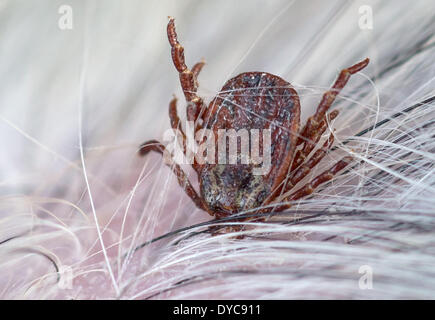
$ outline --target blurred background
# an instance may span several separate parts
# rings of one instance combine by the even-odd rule
[[[0,0],[0,214],[0,298],[38,299],[51,298],[193,298],[434,298],[435,287],[433,271],[435,241],[433,128],[435,83],[434,2],[429,0],[403,1],[204,1]],[[301,97],[302,123],[314,111],[324,91],[328,89],[340,70],[369,56],[371,65],[350,80],[334,106],[341,112],[333,124],[339,148],[324,160],[317,173],[353,149],[360,164],[291,210],[285,223],[317,211],[327,217],[302,226],[282,224],[267,231],[269,236],[235,241],[230,236],[212,237],[206,233],[195,236],[196,229],[187,230],[132,252],[145,242],[173,231],[212,219],[194,206],[156,154],[144,159],[137,156],[138,145],[147,139],[162,139],[163,131],[169,127],[168,104],[174,94],[179,98],[178,113],[184,118],[185,102],[171,58],[166,33],[167,17],[173,15],[188,67],[204,58],[206,63],[199,77],[199,94],[209,102],[229,78],[246,71],[267,71],[290,81]],[[360,289],[358,269],[368,264],[376,276],[371,290]],[[360,132],[386,120],[383,125],[356,136]],[[349,137],[355,137],[345,146],[341,144]],[[269,241],[280,234],[280,242]],[[240,273],[250,268],[249,277]],[[194,284],[180,287],[180,281]],[[364,213],[349,215],[355,209]]]

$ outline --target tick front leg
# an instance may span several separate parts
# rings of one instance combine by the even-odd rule
[[[192,72],[194,76],[194,79],[197,81],[199,74],[205,64],[205,62],[206,61],[202,60],[201,61],[195,64],[192,69]],[[196,81],[196,87],[198,87],[198,83]]]
[[[187,112],[187,121],[196,121],[199,114],[203,106],[203,100],[197,94],[197,77],[204,64],[203,60],[195,65],[192,70],[189,70],[185,63],[184,49],[178,41],[177,33],[175,29],[174,18],[170,17],[170,19],[167,28],[168,39],[171,46],[171,51],[173,63],[179,73],[180,81],[183,92],[188,103]]]
[[[363,69],[367,66],[369,62],[368,57],[366,59],[348,68],[342,70],[339,75],[337,79],[332,87],[329,91],[325,92],[319,105],[314,115],[309,118],[304,128],[300,137],[299,137],[297,145],[299,145],[304,142],[305,139],[310,139],[317,129],[324,118],[327,111],[335,100],[336,97],[339,93],[344,87],[352,75],[358,72]]]
[[[208,212],[201,198],[197,193],[191,184],[186,175],[179,165],[175,164],[176,163],[171,163],[170,167],[177,178],[179,184],[183,189],[189,197],[190,197],[197,207]],[[151,151],[155,151],[163,156],[165,149],[164,145],[159,142],[155,140],[151,140],[144,143],[140,146],[139,155],[144,156]]]
[[[197,89],[198,86],[198,77],[200,72],[205,64],[205,60],[201,60],[201,61],[195,64],[192,69],[192,73],[194,74],[195,85]],[[203,116],[206,108],[206,106],[202,101],[202,104],[200,108],[196,108],[196,113],[194,116],[196,122],[198,122],[198,120],[203,120]],[[198,123],[196,125],[195,132],[202,128],[201,127]]]

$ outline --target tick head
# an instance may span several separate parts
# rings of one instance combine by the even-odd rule
[[[217,213],[221,216],[229,215],[252,209],[260,206],[269,193],[269,186],[265,183],[263,175],[253,175],[253,167],[250,165],[229,165],[219,164],[205,166],[200,173],[200,188],[201,194],[207,205],[210,210]]]

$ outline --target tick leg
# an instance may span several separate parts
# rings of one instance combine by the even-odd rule
[[[205,62],[206,61],[202,60],[201,61],[195,64],[192,69],[192,72],[194,76],[194,79],[197,80],[199,74],[205,64]],[[196,82],[196,86],[198,87],[198,85]]]
[[[332,146],[334,141],[334,135],[330,134],[329,138],[325,141],[322,147],[317,150],[307,162],[302,165],[298,167],[296,171],[292,172],[284,189],[283,193],[290,191],[296,184],[308,175],[311,171],[325,156],[329,150]]]
[[[179,116],[178,117],[177,106],[177,99],[175,96],[171,101],[169,105],[169,115],[171,126],[174,130],[179,131],[182,136],[183,142],[182,140],[183,146],[183,152],[186,156],[186,136],[182,128]]]
[[[195,83],[197,89],[198,86],[198,79],[197,81],[200,72],[205,64],[205,62],[206,61],[202,60],[201,61],[195,64],[192,69],[192,73],[194,74]],[[203,115],[206,107],[203,103],[201,106],[201,108],[197,108],[195,116],[195,119],[196,123],[199,119],[203,120]],[[197,124],[195,130],[195,132],[199,130],[202,127]]]
[[[315,133],[321,122],[324,118],[327,111],[335,100],[336,97],[339,93],[344,87],[350,78],[352,74],[354,74],[365,68],[369,64],[369,60],[367,57],[366,59],[348,68],[342,70],[339,75],[337,79],[332,87],[329,91],[325,92],[319,105],[314,115],[309,118],[304,128],[301,132],[301,135],[298,140],[297,145],[299,145],[305,141],[305,139],[310,139],[313,134]]]
[[[302,149],[298,150],[295,155],[290,172],[292,172],[300,166],[305,160],[315,147],[320,139],[322,135],[326,130],[329,122],[336,118],[339,112],[338,110],[335,110],[330,113],[328,117],[328,121],[326,119],[322,120],[318,128],[312,137],[304,142]]]
[[[177,98],[174,97],[171,101],[169,107],[169,116],[172,128],[180,133],[182,137],[183,149],[183,153],[186,157],[187,155],[187,147],[188,147],[187,143],[187,139],[186,135],[183,130],[181,124],[180,119],[177,112]],[[193,158],[193,162],[192,166],[196,172],[198,172],[199,166],[194,156]],[[190,152],[194,152],[194,150],[189,150]]]
[[[179,184],[183,189],[189,197],[190,197],[197,207],[208,212],[203,202],[201,197],[199,197],[197,193],[189,181],[186,175],[179,165],[172,163],[170,166],[173,172],[176,176]],[[144,143],[140,146],[139,152],[141,156],[145,156],[147,154],[151,151],[154,151],[159,153],[163,156],[166,149],[161,143],[155,140],[151,140]]]
[[[188,101],[187,112],[187,121],[196,121],[197,118],[203,105],[203,101],[197,94],[197,77],[204,64],[203,61],[196,64],[191,71],[188,69],[185,63],[184,49],[178,41],[178,39],[175,28],[174,18],[170,18],[167,28],[168,39],[172,49],[171,50],[172,58],[174,65],[179,73],[180,81],[187,103]]]
[[[345,168],[352,160],[352,157],[346,156],[341,160],[337,162],[334,166],[320,174],[301,188],[284,199],[282,201],[289,202],[294,201],[302,198],[313,193],[316,188],[320,185],[328,181],[332,180],[335,175],[341,170]],[[274,207],[270,208],[270,211],[281,211],[290,208],[293,204],[285,204]]]

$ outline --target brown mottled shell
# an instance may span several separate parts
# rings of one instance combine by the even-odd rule
[[[253,175],[252,170],[254,166],[245,164],[203,164],[199,170],[200,192],[210,210],[216,212],[218,216],[224,216],[234,213],[255,208],[265,204],[269,196],[278,189],[286,175],[289,165],[293,158],[296,145],[296,134],[299,130],[300,116],[300,103],[297,93],[288,82],[277,76],[263,72],[246,72],[228,80],[217,97],[212,100],[204,114],[205,128],[213,130],[217,140],[217,129],[248,129],[271,129],[271,170],[265,175]]]

